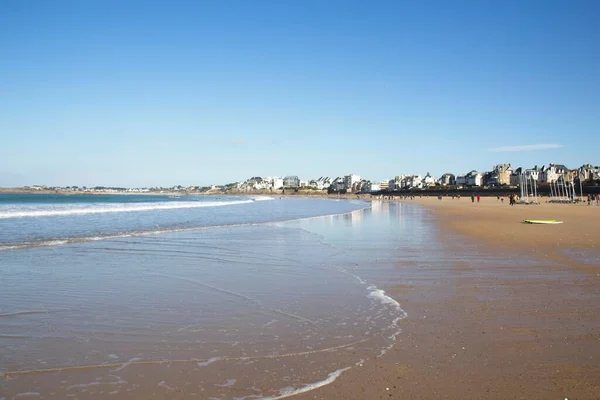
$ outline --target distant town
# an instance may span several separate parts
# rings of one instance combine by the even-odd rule
[[[547,166],[528,168],[512,168],[511,164],[494,165],[491,171],[483,172],[473,170],[463,175],[448,173],[436,177],[427,172],[425,176],[402,174],[385,181],[372,181],[354,173],[333,178],[325,176],[314,179],[305,180],[293,175],[282,177],[252,177],[243,181],[222,185],[200,186],[184,186],[136,188],[110,187],[100,186],[90,187],[82,186],[51,187],[40,185],[19,188],[28,191],[63,191],[79,193],[162,193],[179,192],[205,194],[228,193],[286,193],[305,192],[340,194],[354,193],[359,194],[380,194],[388,192],[445,190],[446,191],[456,190],[515,189],[523,185],[524,181],[541,186],[559,183],[584,186],[598,186],[600,182],[600,167],[586,164],[574,169],[568,168],[564,165],[551,163]]]

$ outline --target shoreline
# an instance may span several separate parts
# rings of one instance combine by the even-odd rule
[[[390,276],[391,283],[399,277],[412,284],[391,284],[386,290],[409,314],[400,324],[402,331],[394,348],[384,357],[368,360],[360,367],[346,372],[330,385],[298,397],[298,399],[378,399],[383,398],[442,399],[596,399],[600,398],[600,308],[600,258],[600,236],[598,232],[600,208],[583,205],[544,203],[534,206],[502,204],[492,197],[473,204],[468,199],[439,201],[435,197],[404,201],[417,204],[431,212],[431,222],[439,232],[439,239],[454,253],[443,265],[429,265],[423,261],[421,266],[397,264],[398,276]],[[522,224],[524,217],[541,218],[549,215],[564,220],[563,224],[550,226]],[[569,248],[590,253],[588,262],[573,258],[563,252]],[[478,254],[495,254],[496,262],[478,263]]]

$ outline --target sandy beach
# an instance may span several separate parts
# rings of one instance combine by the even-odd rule
[[[455,199],[419,198],[405,202],[416,202],[430,210],[431,222],[439,226],[440,240],[455,249],[455,256],[446,263],[419,266],[397,265],[399,273],[413,275],[412,284],[399,284],[390,292],[409,314],[402,324],[403,330],[394,349],[383,357],[367,360],[361,367],[350,370],[332,384],[297,397],[301,399],[383,399],[600,399],[600,207],[560,204],[518,205],[513,207],[489,197],[476,204],[467,198]],[[532,225],[521,223],[522,219],[557,219],[565,222],[559,225]],[[477,263],[480,252],[496,254],[498,262]],[[430,246],[436,243],[423,243],[423,252]]]

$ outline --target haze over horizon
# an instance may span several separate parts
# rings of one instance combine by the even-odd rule
[[[528,167],[556,162],[575,168],[585,163],[600,164],[596,150],[600,124],[600,24],[600,3],[593,1],[424,2],[296,1],[206,1],[197,2],[35,1],[0,2],[0,187],[44,185],[112,186],[135,187],[224,184],[257,176],[297,175],[305,179],[354,173],[376,181],[402,174],[463,174],[474,169],[484,171],[499,163]]]

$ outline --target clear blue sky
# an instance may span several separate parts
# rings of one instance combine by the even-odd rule
[[[585,163],[600,164],[600,2],[596,1],[366,1],[120,1],[37,1],[5,0],[0,3],[0,187],[38,184],[140,186],[226,183],[258,176],[298,175],[304,179],[355,173],[376,181],[404,173],[465,173],[472,169],[489,170],[496,163],[510,162],[514,167],[561,163],[573,168]]]

